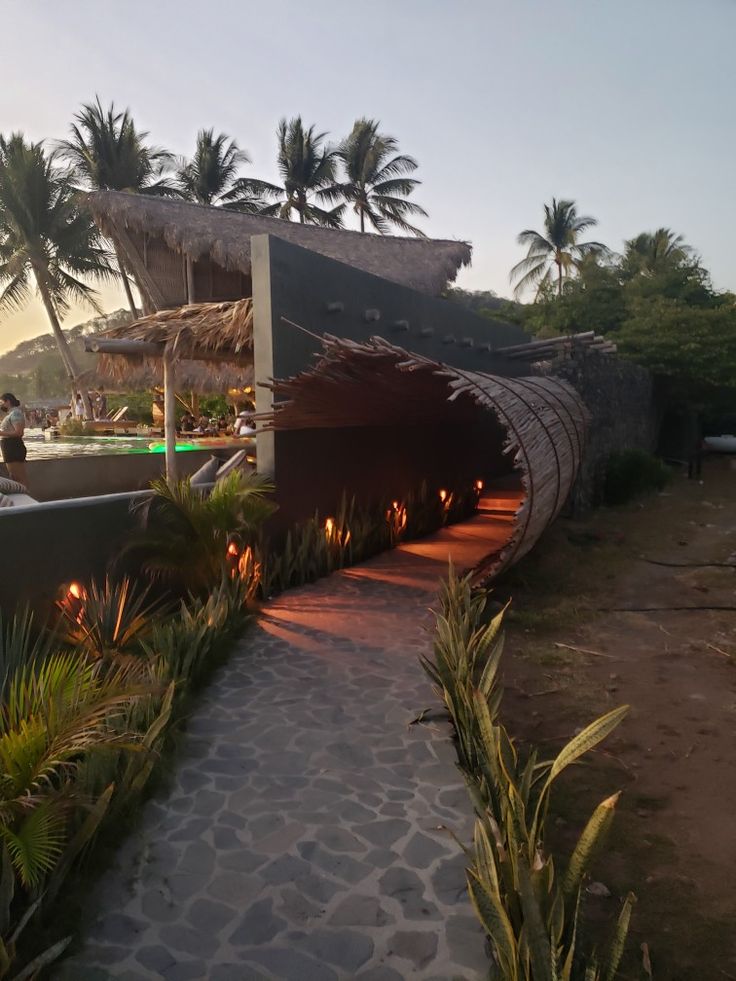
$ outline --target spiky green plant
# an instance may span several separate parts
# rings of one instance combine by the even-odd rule
[[[192,485],[188,478],[172,485],[162,479],[152,483],[153,494],[133,507],[139,520],[140,530],[127,544],[123,551],[126,560],[139,563],[150,576],[194,593],[205,594],[210,587],[220,582],[227,569],[227,549],[232,536],[251,538],[276,508],[268,498],[274,487],[268,479],[256,474],[246,474],[236,471],[216,483],[209,495]]]
[[[150,600],[147,590],[136,587],[127,577],[118,582],[106,577],[102,585],[93,582],[84,592],[79,601],[71,605],[68,597],[58,604],[61,614],[61,635],[64,642],[70,647],[94,659],[108,660],[135,657],[141,653],[141,642],[151,630],[155,615],[160,612],[160,604]]]
[[[533,748],[523,761],[499,718],[501,696],[497,677],[503,638],[500,632],[504,610],[486,623],[487,591],[472,591],[470,577],[458,578],[452,568],[442,591],[442,611],[437,614],[434,661],[423,658],[422,663],[448,708],[456,735],[460,768],[465,776],[478,816],[472,849],[468,849],[468,888],[473,905],[491,941],[494,977],[500,981],[613,981],[620,963],[634,899],[631,894],[626,898],[609,947],[600,955],[592,951],[582,929],[581,908],[586,875],[612,821],[618,793],[601,802],[588,821],[561,876],[557,874],[553,858],[545,850],[545,832],[553,785],[560,775],[609,735],[625,717],[627,705],[610,711],[582,730],[551,760],[540,762]]]

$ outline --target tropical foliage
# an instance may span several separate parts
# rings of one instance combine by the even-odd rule
[[[518,244],[527,247],[527,256],[511,270],[511,279],[516,281],[515,290],[516,296],[531,288],[535,289],[538,295],[551,283],[555,282],[558,295],[562,294],[563,284],[574,276],[578,262],[589,254],[603,254],[607,251],[605,246],[596,241],[580,242],[581,235],[598,222],[595,218],[578,214],[575,201],[552,199],[551,205],[545,205],[544,233],[527,228],[518,235]]]
[[[38,291],[49,319],[68,378],[80,390],[78,368],[60,326],[60,321],[72,302],[84,302],[99,311],[96,294],[89,284],[88,279],[109,279],[115,274],[108,254],[91,219],[78,205],[68,171],[59,166],[55,153],[47,154],[41,143],[28,143],[20,132],[7,137],[0,136],[0,308],[20,308],[28,301],[34,288]]]
[[[161,478],[152,484],[153,494],[135,506],[140,530],[126,545],[123,553],[125,560],[141,567],[151,578],[196,594],[206,591],[214,582],[218,582],[228,570],[228,550],[231,546],[239,555],[242,541],[246,536],[253,535],[276,508],[267,495],[274,489],[268,479],[256,474],[245,475],[237,470],[216,483],[209,495],[188,480],[172,484]]]
[[[279,200],[263,208],[261,213],[290,219],[295,211],[298,221],[336,228],[341,227],[345,205],[339,203],[340,191],[337,182],[337,149],[326,141],[327,133],[316,131],[315,125],[305,128],[300,116],[287,121],[284,117],[280,122],[277,133],[278,146],[277,165],[283,184],[278,190]]]
[[[211,576],[205,598],[188,597],[175,606],[153,605],[145,592],[135,591],[127,580],[72,585],[59,603],[60,621],[50,630],[40,630],[27,612],[0,627],[0,977],[29,978],[60,955],[71,939],[52,936],[50,945],[39,954],[40,935],[25,930],[52,901],[103,823],[115,824],[138,801],[161,758],[169,729],[188,693],[220,659],[246,621],[259,570],[253,562],[240,561],[230,568],[223,562],[208,565]],[[250,526],[265,512],[264,507],[229,488],[230,513]],[[219,547],[223,501],[198,526],[202,535],[208,519]]]
[[[474,908],[488,936],[493,954],[493,977],[499,981],[614,981],[623,953],[634,897],[626,896],[609,943],[597,952],[589,941],[582,912],[587,875],[612,823],[618,793],[605,799],[595,809],[565,864],[552,858],[545,846],[551,793],[559,777],[614,730],[626,715],[627,706],[612,710],[583,729],[551,760],[540,760],[536,748],[522,755],[500,720],[502,696],[497,679],[503,644],[503,612],[486,619],[487,593],[471,591],[470,577],[458,578],[452,568],[442,595],[442,608],[436,617],[434,658],[421,658],[424,667],[447,707],[457,739],[458,759],[478,815],[472,847],[468,849],[468,889]]]
[[[137,129],[128,109],[117,111],[113,102],[105,111],[98,96],[94,102],[85,104],[75,116],[71,128],[71,138],[60,143],[59,151],[71,164],[73,180],[83,189],[125,191],[143,194],[166,195],[174,193],[176,189],[167,175],[173,164],[172,155],[161,148],[149,145],[148,134]],[[115,246],[117,261],[130,309],[135,316],[137,310],[121,254]]]
[[[380,122],[362,118],[356,121],[350,134],[339,146],[338,152],[344,171],[344,181],[339,184],[339,192],[359,218],[361,232],[365,231],[366,221],[376,232],[385,233],[393,226],[403,231],[418,235],[423,234],[407,220],[411,217],[428,215],[421,207],[407,198],[421,182],[409,176],[417,169],[417,162],[412,157],[398,153],[398,141],[393,137],[379,132]]]
[[[736,387],[736,296],[714,290],[709,275],[694,250],[678,235],[664,227],[651,232],[644,232],[627,241],[620,256],[593,250],[576,262],[576,276],[564,282],[561,293],[544,282],[533,304],[506,306],[505,316],[520,321],[535,334],[548,335],[593,331],[609,336],[616,344],[620,353],[648,368],[660,380],[662,393],[670,404],[705,407],[729,403]]]
[[[137,193],[163,195],[174,193],[175,188],[167,174],[171,169],[174,160],[169,152],[148,143],[149,133],[138,130],[128,109],[118,110],[113,103],[105,110],[97,97],[94,102],[84,104],[74,118],[69,139],[60,142],[59,151],[71,164],[75,180],[86,189],[127,191]]]
[[[241,177],[240,166],[251,162],[248,154],[239,148],[236,142],[223,133],[215,134],[213,129],[203,129],[198,132],[194,154],[190,160],[182,159],[178,163],[177,178],[179,191],[185,199],[207,205],[218,205],[235,210],[254,213],[261,211],[265,205],[264,198],[274,194],[279,190],[274,186],[262,181]]]

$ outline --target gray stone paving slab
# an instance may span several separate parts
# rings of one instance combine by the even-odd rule
[[[422,709],[438,704],[416,658],[430,648],[431,607],[451,553],[457,567],[472,566],[488,552],[483,516],[283,596],[267,605],[193,712],[170,787],[145,806],[139,826],[120,847],[116,864],[89,895],[82,948],[55,969],[55,981],[182,981],[199,978],[215,981],[319,981],[484,978],[488,967],[482,934],[472,914],[465,889],[462,852],[440,825],[467,839],[472,826],[471,808],[457,771],[447,723],[438,713],[430,724],[410,725]]]

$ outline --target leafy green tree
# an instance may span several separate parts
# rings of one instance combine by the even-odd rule
[[[394,137],[379,133],[379,122],[361,117],[355,122],[350,134],[339,146],[338,153],[344,172],[345,181],[338,186],[341,194],[359,217],[361,233],[365,231],[366,220],[377,232],[384,234],[393,226],[416,235],[423,234],[407,220],[408,217],[428,215],[421,207],[407,198],[421,182],[407,175],[417,170],[417,163],[412,157],[398,153],[398,142]]]
[[[251,162],[247,153],[239,148],[236,142],[223,133],[215,135],[213,129],[198,131],[194,155],[190,160],[180,159],[177,172],[177,181],[182,196],[188,200],[207,205],[218,205],[234,210],[257,214],[264,206],[264,199],[279,192],[279,188],[265,182],[239,176],[240,166]]]
[[[691,258],[692,250],[684,241],[682,235],[677,235],[668,228],[661,227],[654,232],[644,232],[625,242],[625,249],[622,265],[622,271],[625,276],[644,274],[652,275],[687,263]]]
[[[176,193],[176,187],[166,175],[173,164],[173,157],[167,150],[147,144],[149,133],[138,131],[128,109],[116,110],[114,103],[104,110],[98,96],[95,102],[84,104],[75,117],[71,129],[71,139],[59,143],[59,150],[72,166],[75,180],[85,189],[125,191],[144,194],[167,195]],[[116,256],[129,305],[133,315],[138,316],[128,276],[121,254],[115,245]]]
[[[675,401],[705,404],[722,388],[736,393],[736,297],[724,297],[722,303],[710,308],[691,305],[659,295],[655,298],[637,298],[630,302],[628,317],[617,332],[615,339],[620,352],[648,368],[655,375],[667,381],[670,398]]]
[[[528,288],[535,288],[538,293],[555,279],[558,296],[562,294],[563,284],[573,276],[579,261],[590,253],[604,254],[608,252],[607,247],[598,242],[580,242],[580,235],[598,223],[596,218],[578,215],[575,202],[553,198],[551,205],[545,205],[544,234],[530,229],[522,230],[517,239],[519,244],[528,247],[527,256],[513,267],[510,275],[512,281],[516,280],[515,292],[517,296]]]
[[[316,133],[313,125],[306,130],[299,116],[290,120],[282,119],[277,130],[278,144],[277,164],[284,186],[274,189],[274,196],[278,195],[278,200],[263,207],[260,213],[290,220],[294,211],[301,223],[311,223],[336,228],[342,227],[345,203],[335,204],[342,194],[337,179],[338,150],[325,142],[327,133]],[[322,207],[323,204],[333,204],[331,208]]]
[[[77,363],[61,328],[60,320],[73,300],[87,303],[99,311],[96,293],[86,280],[111,278],[115,275],[110,255],[102,244],[97,230],[88,214],[79,207],[68,170],[58,166],[54,153],[46,154],[41,143],[28,143],[20,132],[0,138],[0,308],[18,308],[28,301],[34,284],[45,308],[67,375],[75,390],[84,392]],[[85,394],[88,415],[92,414],[89,396]]]

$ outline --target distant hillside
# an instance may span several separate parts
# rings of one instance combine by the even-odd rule
[[[0,391],[10,390],[23,400],[67,395],[68,384],[53,334],[49,332],[25,341],[0,356]],[[88,320],[64,331],[80,370],[95,369],[96,356],[84,352],[84,337],[129,322],[133,319],[131,313],[123,308],[111,313]]]

